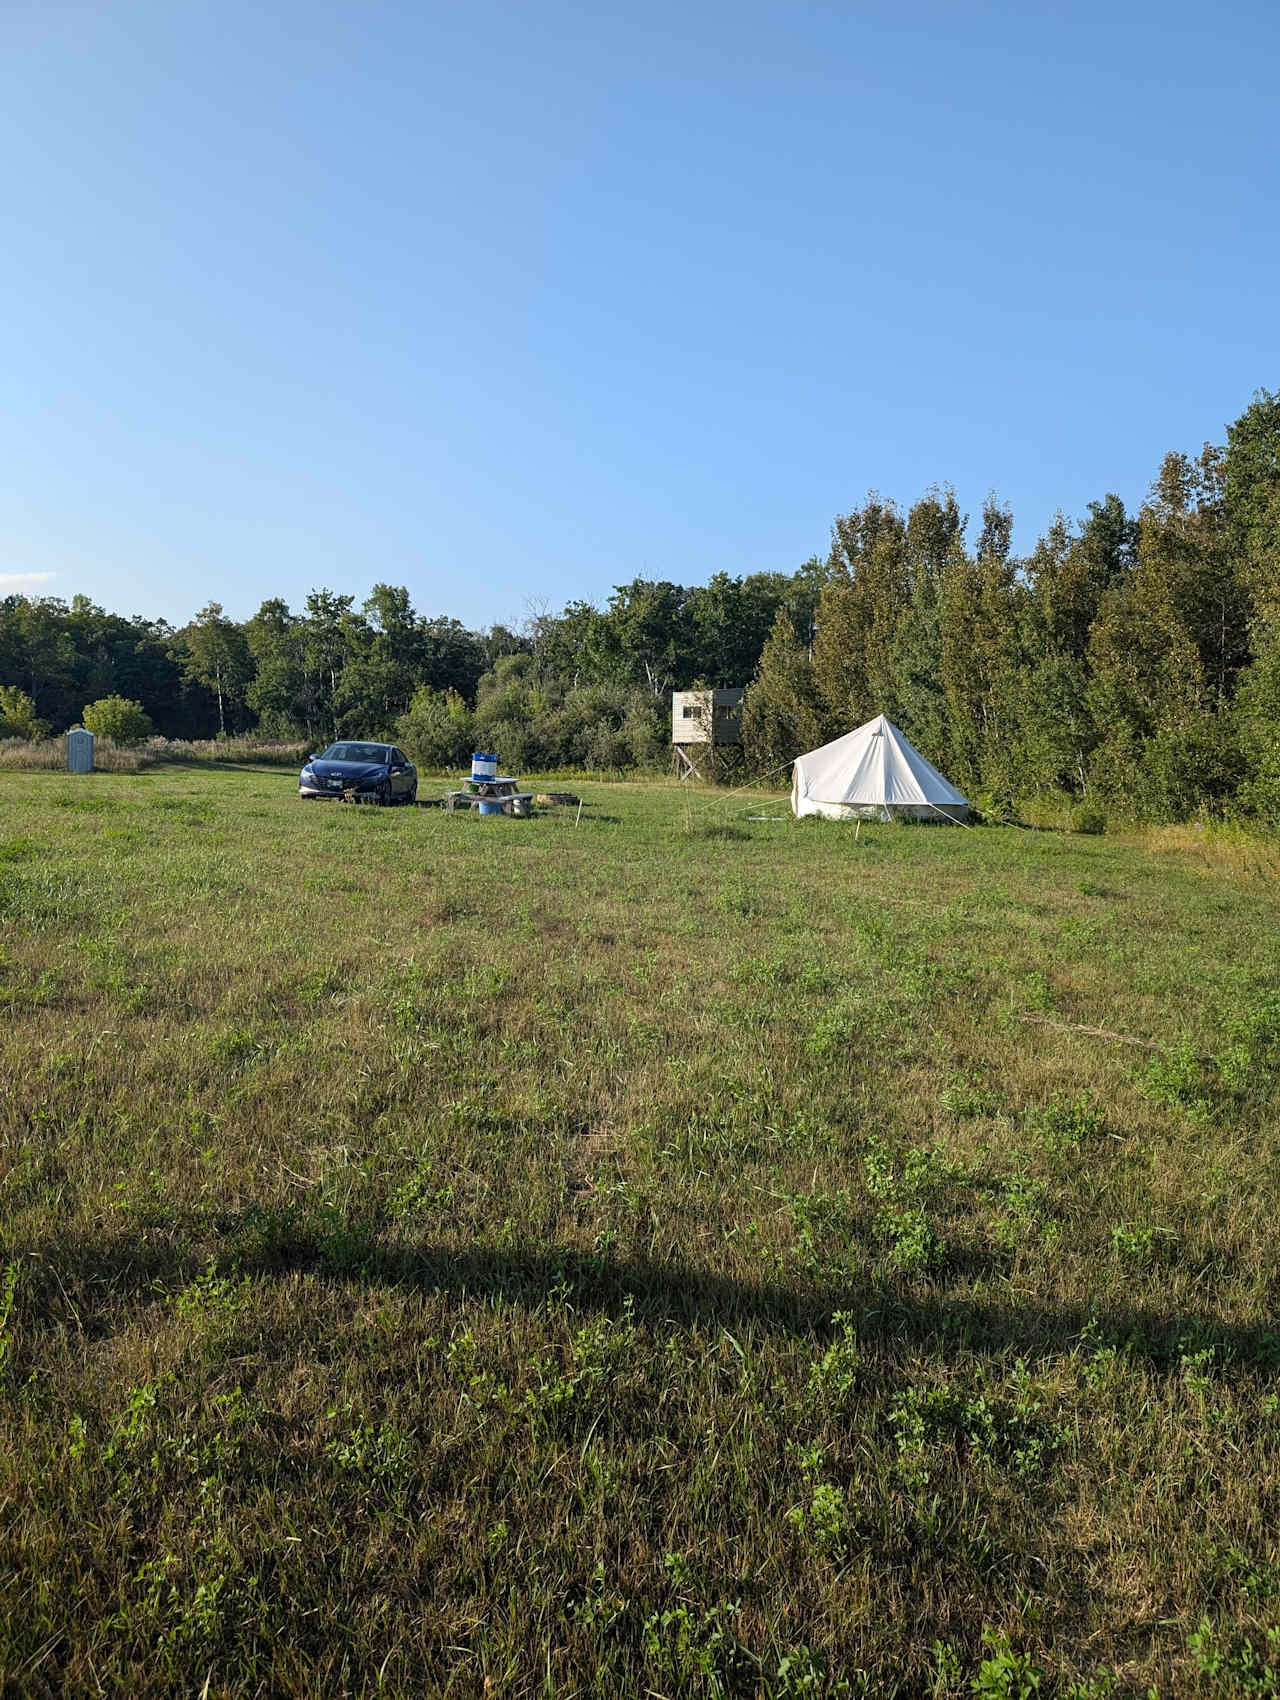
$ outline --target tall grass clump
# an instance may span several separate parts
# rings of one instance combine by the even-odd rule
[[[107,737],[97,737],[94,746],[94,767],[103,772],[130,773],[168,763],[208,765],[245,764],[300,766],[315,746],[302,742],[259,742],[250,738],[184,740],[153,737],[138,745],[120,746]],[[66,771],[66,738],[31,740],[13,738],[0,740],[0,769],[40,771]]]
[[[39,771],[66,771],[67,763],[65,738],[54,738],[45,740],[28,740],[11,739],[0,741],[0,769]],[[96,738],[94,748],[94,766],[105,772],[130,773],[152,766],[162,758],[154,752],[151,744],[143,746],[119,746],[105,738]]]
[[[200,763],[215,765],[222,763],[241,763],[292,766],[300,766],[307,756],[314,753],[324,746],[324,740],[310,743],[303,741],[260,741],[247,736],[233,737],[221,739],[195,740],[157,739],[149,741],[147,750],[154,750],[158,761]]]

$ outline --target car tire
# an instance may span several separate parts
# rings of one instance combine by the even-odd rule
[[[378,806],[383,807],[390,806],[393,800],[391,788],[389,781],[385,781],[377,787],[376,796],[376,802]]]
[[[404,799],[405,804],[409,806],[415,806],[417,802],[417,786],[415,784],[406,795]]]

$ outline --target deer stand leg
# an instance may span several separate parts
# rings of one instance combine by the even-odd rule
[[[682,780],[701,777],[699,768],[683,746],[677,745],[673,747],[676,763],[676,776]]]

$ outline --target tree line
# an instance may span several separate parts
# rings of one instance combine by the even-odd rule
[[[269,598],[249,621],[234,622],[212,601],[184,627],[108,613],[86,599],[10,596],[0,602],[0,736],[32,736],[71,725],[100,698],[122,698],[170,738],[246,734],[318,744],[343,735],[398,739],[426,765],[462,763],[473,745],[497,748],[512,769],[646,766],[665,760],[669,741],[668,692],[685,687],[748,684],[743,730],[749,770],[761,773],[883,711],[954,781],[992,808],[1047,791],[1094,797],[1141,818],[1182,818],[1199,807],[1233,807],[1280,819],[1280,395],[1260,390],[1220,444],[1166,456],[1138,513],[1106,493],[1075,523],[1058,515],[1028,557],[1012,554],[1012,513],[993,494],[972,528],[949,486],[933,487],[905,510],[874,495],[833,522],[829,551],[789,572],[715,575],[703,586],[641,579],[616,587],[604,608],[581,601],[532,614],[520,629],[470,630],[454,618],[418,614],[404,588],[377,583],[365,600],[316,589],[300,611]]]

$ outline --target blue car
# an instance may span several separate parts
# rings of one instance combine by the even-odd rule
[[[416,802],[418,771],[399,748],[387,744],[343,741],[332,744],[320,755],[309,758],[300,775],[299,794],[303,799],[338,798],[349,792],[359,801],[375,802],[381,805]]]

